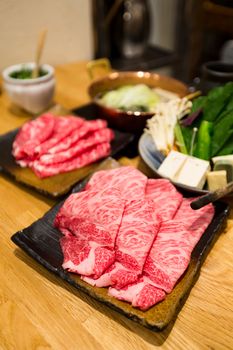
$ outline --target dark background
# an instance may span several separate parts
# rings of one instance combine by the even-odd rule
[[[174,50],[168,50],[161,46],[151,46],[149,42],[145,45],[150,33],[152,17],[151,14],[150,1],[142,0],[141,2],[145,8],[144,12],[141,10],[139,14],[130,13],[135,17],[131,22],[134,28],[135,38],[141,38],[145,50],[139,55],[136,54],[131,57],[126,57],[121,47],[119,50],[119,43],[123,43],[131,33],[124,19],[125,14],[129,8],[129,2],[133,6],[140,3],[140,0],[123,1],[119,0],[92,0],[94,43],[94,58],[105,57],[109,58],[113,67],[118,70],[155,70],[159,68],[169,66],[171,69],[171,75],[186,82],[190,82],[196,77],[201,75],[201,67],[203,62],[224,59],[233,62],[233,0],[225,0],[221,1],[213,0],[177,0],[174,14],[175,26],[175,39]],[[103,25],[113,5],[118,5],[107,27]],[[166,17],[162,20],[166,21]],[[168,26],[172,24],[167,23]]]

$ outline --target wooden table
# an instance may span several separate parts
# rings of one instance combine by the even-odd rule
[[[17,231],[29,225],[44,214],[54,203],[54,201],[15,183],[1,174],[0,179],[0,327],[0,349],[30,350],[37,349],[71,350],[75,349],[82,350],[90,349],[98,350],[153,349],[157,348],[166,349],[233,349],[233,236],[232,219],[229,219],[226,231],[220,237],[208,256],[201,270],[200,277],[193,288],[172,329],[159,333],[154,333],[138,325],[88,297],[62,281],[37,263],[14,245],[10,239],[11,235]],[[86,89],[89,83],[85,68],[86,62],[71,64],[57,67],[56,71],[57,81],[56,102],[67,108],[74,108],[89,101]],[[4,92],[0,97],[0,133],[4,133],[20,125],[30,118],[26,115],[20,114],[12,108]]]

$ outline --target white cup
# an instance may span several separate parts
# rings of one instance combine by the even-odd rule
[[[43,112],[50,104],[53,98],[55,89],[55,85],[54,70],[52,66],[44,64],[40,67],[43,71],[47,72],[47,74],[37,78],[33,79],[22,79],[14,78],[9,75],[14,72],[19,71],[23,69],[28,69],[33,70],[35,63],[24,63],[11,66],[4,69],[2,73],[3,79],[3,87],[9,96],[12,102],[22,108],[28,112],[33,114],[37,114]]]

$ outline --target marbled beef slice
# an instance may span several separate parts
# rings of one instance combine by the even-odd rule
[[[98,192],[94,190],[86,191],[71,195],[64,204],[58,213],[55,220],[55,226],[65,233],[69,232],[72,234],[67,234],[61,240],[61,246],[63,251],[64,257],[63,267],[73,272],[84,275],[91,275],[97,278],[115,261],[115,240],[121,223],[124,206],[124,202],[121,197],[118,189],[112,189],[103,189]]]
[[[147,309],[163,299],[165,296],[165,292],[170,293],[179,279],[188,267],[190,260],[192,251],[210,223],[214,215],[214,208],[212,204],[195,211],[191,209],[190,202],[194,199],[190,198],[188,199],[184,198],[179,209],[176,214],[173,220],[167,221],[162,224],[156,239],[153,245],[144,267],[142,277],[134,284],[125,289],[119,290],[112,288],[109,289],[109,294],[121,300],[131,302],[133,306],[138,307],[143,310]]]

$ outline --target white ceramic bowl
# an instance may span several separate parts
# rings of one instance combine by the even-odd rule
[[[18,79],[10,77],[10,74],[16,71],[20,71],[22,69],[28,69],[32,70],[36,64],[33,63],[24,63],[11,66],[2,71],[3,81],[3,87],[9,96],[12,102],[25,110],[30,113],[35,114],[42,112],[49,106],[52,100],[54,93],[55,89],[55,85],[54,70],[52,66],[44,64],[40,67],[48,73],[44,76],[33,79]]]

